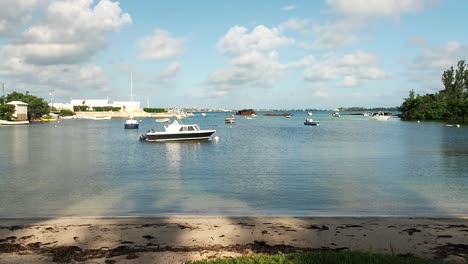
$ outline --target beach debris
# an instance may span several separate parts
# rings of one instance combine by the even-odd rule
[[[412,233],[420,232],[422,231],[414,228],[408,228],[410,229],[405,229],[400,232],[400,233],[407,232],[410,236],[414,234]]]

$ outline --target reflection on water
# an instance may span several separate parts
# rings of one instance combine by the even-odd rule
[[[15,127],[0,127],[0,217],[32,217],[66,215],[97,215],[104,216],[127,215],[158,215],[181,214],[226,215],[382,215],[438,216],[468,215],[468,177],[468,128],[449,128],[440,123],[422,123],[402,122],[396,119],[385,122],[372,122],[365,118],[353,116],[331,118],[328,113],[314,113],[314,118],[322,122],[320,127],[303,126],[306,113],[297,113],[291,118],[272,117],[240,118],[235,125],[224,125],[224,114],[214,114],[204,117],[185,119],[185,123],[194,122],[205,128],[216,129],[220,142],[184,142],[154,143],[140,142],[137,135],[151,128],[163,129],[151,119],[143,119],[140,131],[122,129],[122,120],[99,121],[85,120],[65,120],[59,123],[37,124]]]

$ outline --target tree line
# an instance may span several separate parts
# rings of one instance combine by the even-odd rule
[[[441,80],[444,86],[444,89],[433,94],[420,95],[416,95],[413,89],[409,93],[409,97],[405,99],[400,108],[402,118],[409,120],[449,120],[465,122],[468,121],[468,68],[464,60],[460,60],[457,65],[457,70],[452,66],[442,74]]]
[[[15,111],[15,106],[6,104],[7,102],[16,101],[20,101],[24,102],[28,104],[28,120],[33,120],[41,118],[41,117],[50,113],[50,108],[47,102],[43,98],[37,97],[28,93],[25,94],[16,92],[12,92],[3,98],[3,95],[0,100],[0,120],[14,120],[13,115]]]

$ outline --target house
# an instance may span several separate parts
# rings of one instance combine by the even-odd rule
[[[10,105],[14,105],[15,107],[15,111],[13,115],[13,116],[16,120],[17,121],[24,121],[28,120],[28,104],[20,101],[12,101],[6,104]]]

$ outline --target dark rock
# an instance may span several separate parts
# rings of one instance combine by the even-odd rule
[[[236,115],[238,115],[249,116],[253,114],[256,114],[256,111],[252,109],[243,109],[238,111],[237,110]]]

